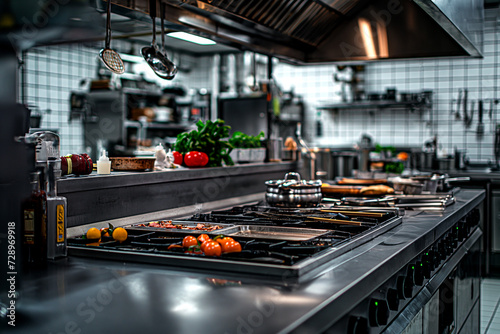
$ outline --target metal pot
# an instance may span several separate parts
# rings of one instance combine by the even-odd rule
[[[434,194],[437,192],[441,192],[445,191],[451,187],[450,182],[459,182],[470,181],[470,177],[460,177],[450,178],[447,174],[443,175],[435,174],[431,176],[416,176],[411,178],[412,180],[417,181],[423,184],[423,191],[429,192],[430,194]]]
[[[412,195],[417,195],[422,193],[424,186],[423,184],[415,180],[410,179],[406,179],[398,177],[393,178],[389,181],[392,183],[393,187],[396,192],[402,192],[403,194]]]
[[[298,207],[313,207],[320,203],[322,199],[322,194],[321,190],[322,180],[314,180],[308,181],[302,180],[299,173],[292,172],[286,174],[284,180],[274,180],[266,181],[265,183],[267,187],[266,200],[271,206]]]
[[[332,156],[333,158],[333,178],[340,176],[341,177],[349,177],[353,176],[353,170],[358,168],[358,154],[355,152],[333,152]]]

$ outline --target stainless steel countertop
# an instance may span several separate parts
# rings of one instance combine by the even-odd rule
[[[474,190],[463,190],[456,195],[457,202],[442,212],[413,212],[404,217],[403,223],[392,230],[353,250],[331,261],[327,266],[303,283],[293,282],[284,277],[278,281],[257,280],[250,277],[235,277],[218,272],[195,272],[179,271],[174,268],[132,263],[123,263],[82,258],[70,257],[55,261],[42,270],[33,270],[23,275],[21,285],[21,297],[17,304],[16,333],[57,333],[61,332],[88,333],[158,333],[273,333],[286,332],[311,333],[324,330],[326,326],[339,318],[414,257],[429,246],[465,214],[482,202],[485,196],[484,191]]]

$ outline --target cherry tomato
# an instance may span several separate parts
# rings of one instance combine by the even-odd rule
[[[209,158],[207,154],[203,152],[200,152],[200,166],[202,167],[207,165],[209,161]]]
[[[205,249],[207,245],[211,242],[213,242],[213,240],[212,239],[208,239],[204,241],[203,242],[201,245],[201,247],[200,247],[203,252],[205,252]]]
[[[222,252],[221,247],[219,243],[215,241],[211,241],[210,243],[209,241],[205,247],[205,252],[204,250],[205,255],[210,256],[220,256]]]
[[[234,241],[234,239],[230,237],[219,236],[214,239],[216,241],[222,246],[228,242],[230,241]]]
[[[198,245],[198,243],[197,239],[193,236],[187,236],[183,238],[182,246],[187,248],[188,247]]]
[[[240,243],[234,240],[231,240],[225,243],[226,244],[221,245],[222,251],[224,253],[228,253],[241,252],[242,248]]]
[[[208,162],[208,157],[205,153],[196,151],[192,151],[185,154],[184,158],[184,162],[186,166],[191,167],[201,167],[205,166]]]
[[[171,152],[173,153],[174,159],[174,164],[181,165],[183,161],[183,155],[179,152],[175,151]]]
[[[197,239],[200,243],[201,244],[203,244],[203,242],[210,239],[210,237],[206,234],[203,234],[199,235]]]

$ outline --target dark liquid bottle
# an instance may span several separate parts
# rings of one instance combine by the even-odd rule
[[[46,223],[46,212],[47,200],[45,192],[40,189],[39,172],[32,173],[32,178],[31,182],[32,188],[32,192],[29,198],[24,202],[22,207],[23,221],[23,258],[24,262],[30,265],[39,265],[45,263],[47,258],[47,246]]]

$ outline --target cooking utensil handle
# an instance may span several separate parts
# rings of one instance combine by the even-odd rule
[[[482,123],[483,121],[483,102],[484,101],[480,100],[478,102],[478,111],[479,123]]]
[[[467,89],[464,89],[463,92],[463,97],[462,101],[464,114],[464,120],[467,124],[469,118],[468,115],[467,111],[468,103],[467,96],[468,98],[468,93]]]
[[[455,177],[453,178],[448,178],[447,177],[446,182],[463,181],[470,181],[470,177]]]
[[[285,176],[284,180],[286,181],[293,180],[300,181],[301,179],[300,174],[296,172],[288,172],[290,173],[286,173]]]
[[[106,31],[105,45],[105,49],[109,49],[111,36],[111,24],[110,20],[111,12],[111,0],[108,0],[107,9]]]
[[[153,31],[152,46],[156,47],[156,0],[151,0],[149,1],[150,11],[150,16],[152,20],[153,26]]]
[[[162,44],[161,49],[162,52],[165,56],[165,35],[164,28],[165,10],[165,3],[162,2],[160,7],[161,15],[161,40]]]

